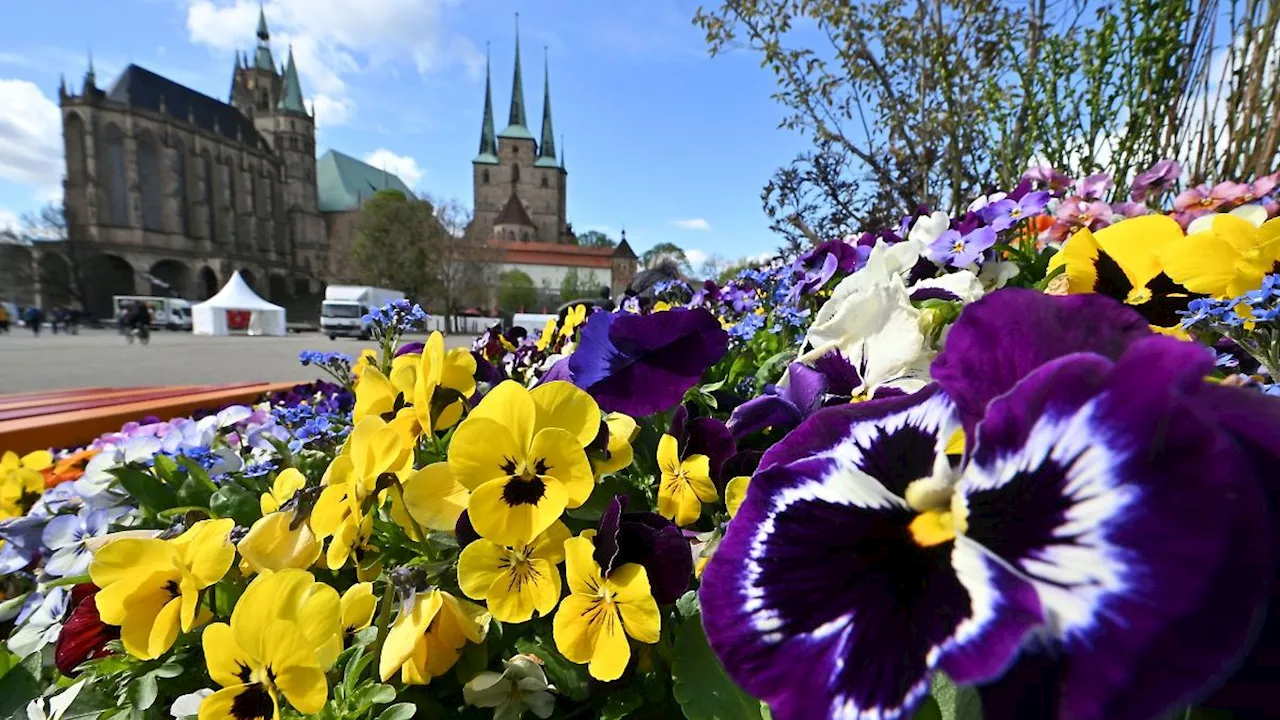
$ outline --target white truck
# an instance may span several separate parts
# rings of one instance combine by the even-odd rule
[[[326,289],[325,298],[322,304],[320,320],[321,332],[328,335],[331,340],[339,336],[366,338],[370,333],[369,323],[361,320],[369,311],[405,297],[403,292],[381,288],[365,286],[329,285]]]
[[[123,309],[139,302],[147,306],[151,314],[151,327],[156,328],[166,328],[170,330],[192,330],[191,303],[186,299],[157,296],[126,296],[118,295],[112,297],[112,305],[115,319],[119,318]]]

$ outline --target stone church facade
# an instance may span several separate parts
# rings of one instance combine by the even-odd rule
[[[401,180],[333,150],[317,163],[314,116],[305,103],[292,51],[283,67],[275,65],[265,18],[260,14],[255,52],[250,56],[237,54],[228,103],[204,95],[133,64],[106,91],[99,88],[91,65],[79,92],[60,86],[66,163],[65,204],[69,240],[79,256],[60,260],[80,264],[86,281],[85,308],[96,317],[109,316],[112,294],[164,294],[199,300],[211,296],[237,269],[260,295],[289,308],[315,308],[326,281],[346,275],[351,238],[334,235],[353,235],[362,195],[343,190],[354,182],[340,173],[356,173],[365,199],[385,186],[409,192]]]

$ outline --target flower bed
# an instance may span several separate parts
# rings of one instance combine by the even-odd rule
[[[1116,200],[1105,175],[1071,180],[1039,168],[1012,191],[979,198],[964,215],[906,216],[897,228],[822,244],[719,285],[669,283],[608,313],[575,306],[537,334],[493,328],[470,349],[446,350],[441,335],[402,345],[421,312],[402,302],[375,312],[375,346],[357,358],[314,351],[301,359],[336,380],[198,418],[132,424],[85,447],[0,460],[0,631],[0,716],[266,718],[289,715],[400,720],[411,717],[810,718],[987,717],[1156,718],[1193,703],[1267,717],[1274,706],[1261,667],[1276,629],[1264,624],[1275,585],[1274,467],[1280,453],[1280,402],[1270,396],[1280,354],[1276,331],[1280,226],[1274,176],[1176,192],[1177,168],[1165,162],[1136,178],[1131,196]]]

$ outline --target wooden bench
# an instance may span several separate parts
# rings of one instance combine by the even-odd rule
[[[13,451],[21,454],[40,449],[59,449],[83,446],[105,433],[117,431],[126,423],[152,417],[167,420],[190,415],[200,409],[215,410],[228,405],[253,403],[267,393],[289,389],[300,383],[294,382],[124,388],[90,388],[31,392],[0,395],[0,452]]]

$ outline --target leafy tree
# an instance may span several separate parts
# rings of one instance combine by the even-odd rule
[[[577,236],[578,244],[585,247],[606,248],[614,248],[619,243],[602,232],[594,230],[589,230]]]
[[[560,289],[560,302],[562,303],[580,299],[595,298],[600,295],[601,286],[593,284],[590,277],[579,273],[577,269],[570,269],[562,279]]]
[[[432,250],[429,261],[433,277],[430,286],[430,298],[439,302],[448,330],[455,330],[455,316],[467,306],[487,305],[487,292],[491,267],[486,246],[477,235],[465,232],[471,220],[469,211],[457,200],[437,202],[433,208],[434,230],[431,236]]]
[[[655,268],[665,260],[669,260],[675,263],[681,272],[688,274],[692,273],[691,265],[683,249],[671,242],[659,242],[644,252],[641,257],[641,265],[645,268]]]
[[[353,253],[360,280],[367,284],[401,290],[413,297],[425,297],[436,282],[436,268],[430,256],[440,236],[430,203],[413,199],[396,190],[381,190],[362,205]]]
[[[498,299],[500,308],[506,311],[522,311],[533,306],[537,298],[537,289],[532,277],[523,271],[512,269],[499,274]]]

